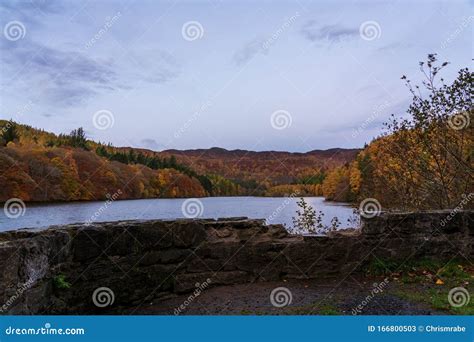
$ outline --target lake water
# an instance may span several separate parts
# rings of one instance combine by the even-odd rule
[[[102,201],[86,202],[76,202],[45,204],[27,204],[21,215],[15,218],[7,216],[5,210],[0,210],[0,231],[12,230],[22,228],[41,228],[55,225],[75,223],[117,221],[121,220],[150,219],[203,218],[215,218],[245,216],[251,218],[259,218],[266,219],[268,223],[280,223],[292,227],[292,217],[295,216],[297,198],[273,197],[209,197],[197,199],[157,199],[125,200],[110,202],[106,207],[106,202]],[[344,204],[325,201],[323,197],[308,197],[304,199],[316,209],[324,213],[323,223],[328,224],[333,216],[337,216],[342,223],[341,228],[348,227],[347,220],[352,214],[352,208]]]

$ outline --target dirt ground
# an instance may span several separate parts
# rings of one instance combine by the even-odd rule
[[[415,315],[450,314],[444,310],[436,310],[429,303],[408,299],[402,293],[407,291],[414,293],[420,292],[424,293],[428,290],[425,284],[404,284],[389,279],[385,284],[384,277],[372,278],[363,277],[358,279],[352,276],[342,281],[332,280],[292,280],[277,282],[258,282],[258,283],[211,287],[204,290],[197,296],[193,297],[188,294],[178,296],[155,303],[144,303],[137,307],[125,310],[122,314],[153,315],[275,315],[349,315],[355,314],[374,315]],[[276,306],[272,305],[271,295],[272,291],[280,287],[286,288],[280,298],[275,297]]]

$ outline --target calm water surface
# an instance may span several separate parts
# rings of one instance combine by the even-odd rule
[[[185,211],[182,209],[186,199],[144,199],[140,200],[124,200],[112,202],[108,207],[104,209],[105,202],[101,201],[87,202],[77,202],[46,204],[26,204],[24,215],[17,218],[8,218],[2,209],[0,213],[0,231],[12,230],[22,228],[42,228],[54,225],[77,223],[84,223],[91,219],[97,212],[98,216],[91,222],[101,222],[140,219],[168,219],[185,218]],[[192,214],[201,213],[200,218],[212,218],[245,216],[251,218],[259,218],[266,219],[268,223],[280,223],[292,227],[292,217],[295,216],[297,198],[275,197],[271,198],[259,197],[209,197],[198,199],[202,205],[187,201],[187,213]],[[332,217],[337,216],[342,223],[341,228],[347,227],[347,219],[353,214],[350,206],[344,204],[324,201],[323,197],[309,197],[304,199],[316,209],[325,213],[323,222],[328,225]]]

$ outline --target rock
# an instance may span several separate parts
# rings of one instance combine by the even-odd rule
[[[139,265],[144,265],[163,264],[178,263],[184,260],[189,257],[193,252],[189,249],[167,249],[165,250],[160,250],[147,252],[144,257],[139,260]]]
[[[206,239],[207,235],[203,225],[197,222],[192,221],[190,222],[177,224],[172,231],[173,235],[173,242],[174,246],[181,247],[186,247],[197,246]]]
[[[428,258],[447,261],[459,253],[467,257],[474,257],[473,211],[441,212],[384,214],[370,219],[362,219],[363,225],[361,230],[331,232],[328,236],[297,236],[288,234],[282,225],[265,225],[263,220],[249,220],[242,218],[213,220],[137,221],[98,223],[89,226],[81,225],[58,226],[45,230],[20,231],[0,233],[0,299],[5,303],[15,296],[15,300],[3,310],[1,314],[81,314],[85,313],[104,314],[111,312],[131,312],[135,306],[195,290],[197,283],[210,282],[206,286],[226,285],[293,278],[304,279],[313,278],[344,277],[360,271],[375,258],[405,261],[407,257]],[[91,299],[95,290],[106,286],[115,294],[114,308],[97,308]],[[60,289],[55,285],[59,276],[71,286]],[[18,296],[18,288],[29,280],[33,281]]]
[[[200,287],[201,284],[206,283],[213,286],[218,285],[225,285],[243,283],[254,281],[255,277],[250,275],[246,272],[236,271],[231,271],[227,272],[220,272],[212,273],[214,272],[197,273],[177,275],[175,278],[175,291],[178,293],[188,292]]]
[[[84,227],[86,228],[79,229],[76,234],[72,241],[72,249],[75,261],[81,262],[85,261],[89,259],[97,258],[108,245],[107,240],[107,231],[102,227]]]

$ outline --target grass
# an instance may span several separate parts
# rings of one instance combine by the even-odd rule
[[[367,274],[379,276],[382,275],[390,277],[395,281],[404,284],[398,288],[395,294],[401,298],[414,302],[427,305],[433,309],[439,311],[444,311],[451,314],[470,315],[474,315],[474,299],[472,299],[464,305],[459,307],[455,307],[450,304],[448,298],[450,290],[456,287],[464,287],[469,293],[473,293],[470,284],[474,279],[474,269],[469,265],[463,265],[461,261],[453,260],[447,263],[425,259],[412,262],[403,263],[397,263],[396,261],[375,259],[367,268]]]
[[[399,264],[397,262],[388,260],[383,260],[376,258],[375,260],[370,263],[368,267],[366,272],[370,275],[381,276],[390,274],[396,271]]]
[[[61,274],[59,274],[53,278],[53,286],[57,289],[68,289],[72,286],[71,285],[70,283],[66,281],[65,275]]]
[[[319,308],[319,311],[316,312],[320,315],[339,315],[340,313],[340,312],[335,306],[328,304],[325,305]]]
[[[376,259],[370,263],[366,270],[367,275],[380,276],[387,276],[392,275],[401,276],[402,282],[409,283],[417,282],[421,281],[429,275],[443,279],[443,278],[457,280],[467,280],[472,278],[472,275],[468,273],[460,261],[453,260],[448,263],[426,259],[408,262],[399,262],[391,260],[386,260]]]
[[[287,310],[287,314],[296,315],[340,315],[341,312],[335,305],[327,303],[320,303],[316,303],[310,304],[295,308],[290,308]]]
[[[367,268],[364,283],[370,283],[382,276],[389,279],[390,286],[384,288],[384,292],[400,298],[421,308],[430,309],[439,314],[474,315],[474,266],[464,263],[459,260],[453,260],[448,263],[426,259],[403,263],[392,260],[375,259]],[[283,308],[281,314],[298,315],[336,315],[347,314],[345,300],[336,296],[329,301],[319,302],[300,306]],[[456,308],[450,304],[448,297],[450,290],[461,287],[468,291],[472,298],[462,306]],[[242,315],[272,314],[273,312],[241,310]]]
[[[405,284],[419,283],[423,281],[424,280],[422,276],[414,275],[416,276],[404,275],[400,278],[400,281]]]
[[[282,313],[286,315],[340,315],[341,313],[339,309],[335,306],[331,304],[311,304],[298,307],[294,307],[282,308]],[[277,312],[267,311],[269,312],[259,311],[254,311],[245,309],[240,311],[240,315],[261,315],[274,314]]]
[[[441,268],[437,271],[437,275],[441,278],[445,278],[459,280],[467,280],[472,278],[472,275],[467,272],[463,266],[457,263],[451,262]]]
[[[400,297],[410,301],[429,305],[432,309],[440,311],[444,311],[448,313],[460,315],[474,315],[474,303],[472,300],[468,303],[460,307],[454,307],[450,305],[448,298],[448,294],[451,288],[449,287],[443,286],[443,288],[433,288],[425,290],[425,291],[417,289],[411,289],[407,290],[403,289],[399,290],[394,294]]]

